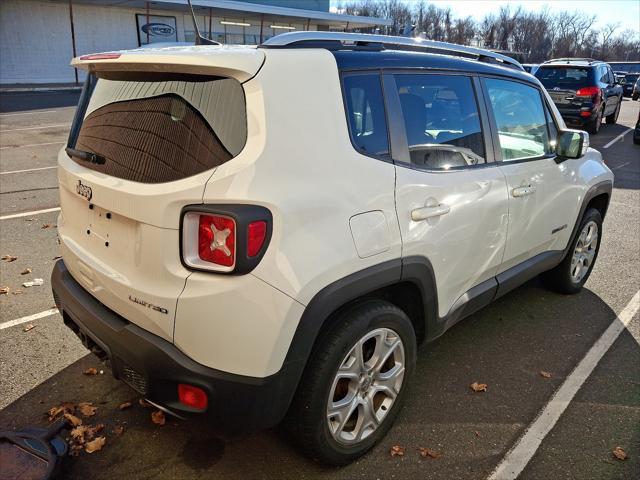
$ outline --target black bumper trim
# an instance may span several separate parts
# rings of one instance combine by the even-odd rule
[[[192,360],[171,343],[131,323],[99,302],[72,277],[63,261],[59,260],[54,266],[51,279],[54,298],[66,324],[80,337],[88,348],[99,356],[101,349],[108,359],[115,378],[126,380],[127,369],[131,369],[145,379],[147,391],[142,393],[152,401],[177,412],[190,414],[204,413],[214,424],[245,430],[269,428],[280,422],[286,413],[297,384],[301,367],[297,362],[285,362],[280,371],[268,377],[261,378],[238,375],[209,368]],[[197,386],[206,391],[209,397],[209,405],[206,412],[195,410],[178,403],[177,383],[185,383]]]

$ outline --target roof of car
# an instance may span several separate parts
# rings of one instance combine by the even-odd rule
[[[598,60],[587,58],[560,58],[558,59],[552,59],[545,62],[540,66],[578,66],[587,67],[602,64],[606,62]]]
[[[339,50],[333,52],[340,70],[371,69],[419,69],[459,71],[507,76],[526,81],[533,82],[531,75],[524,71],[496,64],[478,61],[474,59],[442,54],[395,50],[373,51]]]

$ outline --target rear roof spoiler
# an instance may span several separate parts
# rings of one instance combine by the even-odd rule
[[[367,34],[332,32],[310,32],[290,32],[275,36],[262,43],[258,48],[325,48],[331,50],[394,50],[417,51],[442,54],[474,59],[483,62],[499,64],[519,70],[524,70],[521,64],[513,58],[489,50],[443,42],[415,38]]]

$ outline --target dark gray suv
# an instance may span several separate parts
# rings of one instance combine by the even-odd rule
[[[606,63],[592,59],[572,58],[562,58],[547,61],[538,68],[535,75],[546,88],[566,123],[586,130],[592,134],[597,134],[603,119],[608,123],[613,124],[617,122],[624,90],[616,78],[610,66]]]

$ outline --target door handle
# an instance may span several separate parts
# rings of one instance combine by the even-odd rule
[[[529,186],[524,186],[513,188],[511,192],[513,197],[522,197],[534,194],[536,191],[536,187],[532,185],[527,185]]]
[[[428,206],[415,209],[411,211],[411,217],[413,221],[421,221],[441,216],[450,212],[450,208],[447,204],[440,204],[436,206]]]

